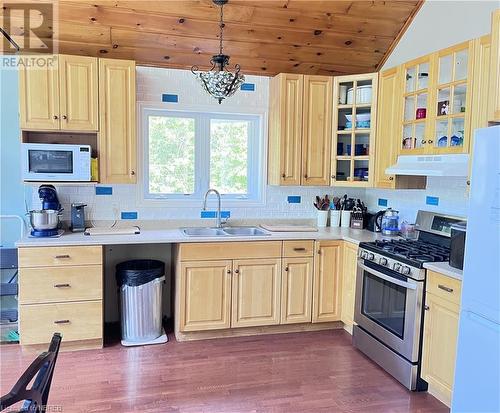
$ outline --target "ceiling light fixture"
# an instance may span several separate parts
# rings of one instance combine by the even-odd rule
[[[229,65],[230,56],[223,54],[223,31],[224,27],[223,16],[223,6],[228,3],[228,0],[213,0],[213,4],[220,7],[220,34],[219,38],[220,42],[219,50],[219,54],[212,56],[211,62],[212,68],[208,71],[204,72],[199,70],[197,66],[192,66],[191,71],[200,82],[204,90],[209,94],[218,100],[219,104],[226,98],[232,96],[244,81],[244,75],[240,74],[240,67],[237,63],[235,66],[235,73],[232,73],[225,68]]]

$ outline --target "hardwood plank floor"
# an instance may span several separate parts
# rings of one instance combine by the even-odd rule
[[[435,398],[426,393],[413,393],[408,391],[389,375],[351,346],[351,336],[342,330],[222,339],[180,343],[170,334],[170,342],[165,345],[125,348],[116,343],[99,350],[60,353],[53,380],[49,402],[52,406],[60,406],[63,413],[84,412],[306,412],[373,413],[402,412],[439,413],[450,411]],[[0,392],[5,395],[35,356],[22,351],[18,345],[4,345],[0,347],[1,367]]]

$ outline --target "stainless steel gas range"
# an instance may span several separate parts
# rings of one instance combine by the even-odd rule
[[[419,233],[417,240],[407,240],[399,239],[360,243],[359,248],[354,321],[353,344],[398,380],[410,390],[425,390],[428,384],[420,378],[421,351],[426,271],[422,264],[429,262],[448,261],[451,225],[464,219],[459,217],[447,216],[419,210],[417,217],[417,226]]]

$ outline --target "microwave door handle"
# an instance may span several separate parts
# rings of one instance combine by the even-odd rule
[[[417,289],[417,285],[403,281],[397,279],[384,274],[371,268],[366,266],[362,263],[358,262],[359,267],[368,272],[376,276],[377,277],[385,280],[392,283],[408,289],[415,290]]]

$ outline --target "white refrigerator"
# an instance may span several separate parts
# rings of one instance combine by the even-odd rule
[[[461,310],[459,324],[457,356],[452,404],[452,412],[495,413],[500,412],[500,223],[500,126],[475,130],[469,209],[467,224],[464,270],[463,274]]]

